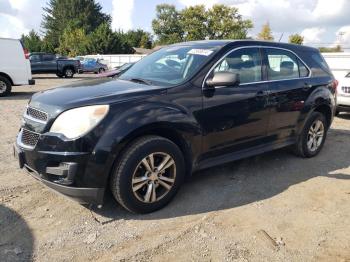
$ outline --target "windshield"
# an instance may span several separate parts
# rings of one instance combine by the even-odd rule
[[[170,86],[182,83],[194,75],[201,66],[210,59],[218,48],[219,47],[207,46],[196,46],[190,45],[188,46],[181,45],[177,46],[170,46],[162,49],[147,56],[135,64],[122,75],[119,79],[125,80],[140,79],[146,80],[155,84]]]

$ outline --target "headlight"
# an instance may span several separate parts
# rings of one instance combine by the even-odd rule
[[[96,105],[94,106],[89,106],[72,109],[64,112],[55,120],[50,130],[50,132],[58,133],[62,134],[68,138],[71,139],[77,138],[84,135],[98,125],[107,114],[109,110],[109,105]]]

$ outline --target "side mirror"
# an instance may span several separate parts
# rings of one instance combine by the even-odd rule
[[[208,87],[223,86],[235,86],[239,85],[240,81],[240,75],[236,73],[226,72],[216,72],[215,74],[214,72],[214,77],[211,79],[207,79],[206,84]]]

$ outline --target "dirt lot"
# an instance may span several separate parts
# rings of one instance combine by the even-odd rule
[[[76,80],[59,79],[53,76],[39,76],[35,87],[15,87],[12,96],[0,100],[0,261],[22,261],[26,260],[47,261],[84,261],[88,260],[111,261],[246,261],[350,261],[350,114],[336,118],[330,131],[325,147],[319,156],[312,159],[299,159],[284,149],[199,172],[182,188],[173,202],[163,210],[149,215],[134,215],[124,211],[109,195],[102,209],[89,209],[53,192],[20,170],[12,156],[12,145],[21,122],[21,116],[28,100],[33,93]]]

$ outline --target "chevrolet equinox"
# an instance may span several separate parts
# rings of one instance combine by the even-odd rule
[[[183,182],[192,172],[202,169],[284,147],[291,146],[297,155],[308,158],[317,155],[322,148],[335,113],[337,83],[318,49],[296,45],[248,40],[187,42],[168,46],[142,59],[117,79],[95,79],[79,82],[34,94],[27,106],[14,149],[19,165],[47,186],[82,203],[102,204],[106,189],[110,189],[117,202],[130,211],[138,213],[148,213],[162,208],[173,198]]]

